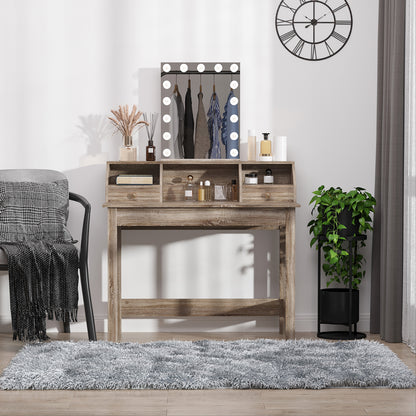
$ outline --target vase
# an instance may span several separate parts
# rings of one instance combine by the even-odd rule
[[[137,161],[137,147],[133,144],[132,140],[132,136],[123,136],[123,144],[120,148],[120,150],[119,157],[120,161]]]

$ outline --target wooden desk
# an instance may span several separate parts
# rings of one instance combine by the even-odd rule
[[[179,160],[151,162],[107,162],[106,199],[104,206],[108,208],[108,328],[110,341],[121,340],[121,318],[179,317],[196,316],[280,316],[279,329],[288,339],[295,336],[295,208],[299,206],[296,202],[296,191],[294,162],[247,162],[231,160]],[[280,238],[279,263],[280,285],[280,299],[121,299],[121,229],[208,229],[279,230]],[[195,183],[209,178],[214,184],[230,184],[232,179],[237,180],[239,190],[238,201],[189,202],[184,200],[184,184],[189,173],[193,175]],[[118,174],[145,174],[153,174],[154,185],[115,185]],[[244,175],[255,170],[259,177],[259,185],[244,185]],[[263,185],[263,175],[266,168],[271,168],[274,176],[274,185]]]

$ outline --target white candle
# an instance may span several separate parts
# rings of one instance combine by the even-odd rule
[[[248,132],[248,155],[247,160],[250,161],[255,161],[256,159],[256,135],[254,130],[250,129]]]
[[[277,145],[276,143],[277,148],[276,151],[277,161],[287,161],[287,136],[277,136]]]

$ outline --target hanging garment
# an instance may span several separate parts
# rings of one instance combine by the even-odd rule
[[[165,144],[164,148],[170,150],[170,158],[178,158],[178,152],[179,154],[177,142],[179,129],[179,123],[178,108],[177,104],[176,95],[172,93],[171,97],[171,101],[169,107],[169,111],[170,121],[167,123],[168,127],[167,131],[170,133],[170,138]]]
[[[228,97],[224,110],[222,121],[221,135],[222,141],[225,147],[226,155],[227,159],[240,159],[239,140],[239,128],[238,105],[238,100],[234,94],[232,90]]]
[[[211,97],[210,106],[207,114],[208,118],[208,127],[210,138],[210,142],[209,159],[221,159],[221,152],[219,138],[219,131],[221,127],[221,118],[219,102],[217,94],[214,92]]]
[[[194,158],[194,122],[192,106],[191,89],[188,87],[185,98],[185,103],[184,126],[184,140],[183,144],[184,150],[184,158]]]
[[[176,97],[176,99],[178,114],[178,133],[176,141],[175,150],[175,158],[183,158],[184,156],[184,152],[183,148],[184,144],[184,107],[181,95],[180,94],[178,90]]]
[[[198,107],[196,123],[195,140],[195,151],[194,156],[196,159],[200,159],[207,158],[210,147],[210,139],[207,122],[205,111],[203,103],[203,95],[201,91],[198,95]]]

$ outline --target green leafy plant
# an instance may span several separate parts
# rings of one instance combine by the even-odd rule
[[[324,255],[324,259],[322,267],[325,274],[328,278],[327,286],[334,282],[343,283],[345,287],[349,285],[349,255],[356,259],[352,263],[352,288],[357,289],[365,275],[363,268],[365,258],[358,251],[357,243],[353,247],[354,253],[348,253],[347,230],[346,225],[340,222],[340,217],[347,213],[352,220],[352,226],[357,227],[353,234],[363,235],[372,230],[372,218],[370,214],[374,212],[376,201],[374,197],[363,188],[358,187],[346,193],[339,187],[331,187],[327,189],[323,185],[313,192],[314,196],[308,204],[313,205],[311,214],[316,216],[308,224],[309,232],[312,236],[310,246],[316,245],[317,250],[321,244]],[[360,247],[365,247],[365,241],[360,241]]]

